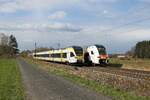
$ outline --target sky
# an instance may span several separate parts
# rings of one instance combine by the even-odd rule
[[[36,41],[38,47],[51,47],[58,48],[59,44],[61,48],[74,45],[84,46],[83,47],[96,44],[100,44],[105,45],[109,53],[123,53],[127,51],[135,45],[139,41],[150,40],[150,0],[0,0],[0,33],[4,33],[8,35],[13,34],[17,39],[19,45],[19,49],[24,50],[30,49],[34,49],[34,45]]]

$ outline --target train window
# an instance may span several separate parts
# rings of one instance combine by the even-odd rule
[[[106,54],[106,52],[105,48],[98,48],[99,55],[100,54]]]
[[[61,54],[57,54],[57,57],[60,58],[61,58]]]
[[[104,54],[105,55],[106,54],[106,50],[104,46],[102,45],[94,45],[97,47],[99,54]]]
[[[43,57],[49,57],[49,54],[44,54]]]
[[[53,57],[56,58],[56,54],[53,54]]]
[[[83,49],[82,48],[77,46],[73,46],[73,48],[77,56],[82,56],[83,54]]]
[[[60,58],[62,56],[58,53],[50,55],[55,58]]]
[[[40,55],[35,55],[38,57],[49,57],[49,54],[38,54]]]
[[[91,52],[92,56],[94,53],[92,50]]]
[[[37,57],[41,57],[41,55],[36,55]]]
[[[54,57],[54,54],[51,54],[51,57]]]
[[[62,56],[63,58],[67,58],[67,53],[63,53]]]
[[[75,56],[72,51],[70,54],[70,57],[74,57]]]
[[[98,48],[106,48],[102,45],[94,45]]]

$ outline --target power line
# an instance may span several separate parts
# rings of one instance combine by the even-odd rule
[[[136,21],[124,24],[121,25],[113,28],[107,29],[100,32],[109,32],[113,31],[117,29],[119,29],[123,27],[131,25],[145,21],[150,20],[150,16],[149,18],[139,19],[141,20],[136,20]]]
[[[148,20],[150,20],[150,17],[146,17],[148,18],[141,19],[131,22],[120,25],[109,29],[103,30],[100,32],[106,32],[113,31],[117,29],[119,29],[123,27],[131,25],[142,22]],[[135,10],[134,12],[141,12],[142,11],[146,9],[146,8],[149,9],[146,7],[149,7],[149,5],[147,6],[145,6]],[[122,17],[124,16],[119,16],[118,19],[123,17],[123,19],[128,18],[128,16]],[[130,12],[128,12],[126,15],[133,14]],[[133,18],[136,19],[136,18],[137,17]],[[138,13],[135,14],[137,15]],[[135,16],[135,15],[134,14],[134,16]]]

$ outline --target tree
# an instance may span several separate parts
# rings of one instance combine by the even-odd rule
[[[11,50],[12,52],[12,48],[10,46],[6,45],[0,45],[0,57],[12,57]]]
[[[29,55],[33,53],[29,50],[25,50],[21,52],[20,55],[20,56],[25,57],[29,56]]]
[[[136,45],[135,50],[135,54],[134,55],[139,58],[150,58],[150,41],[141,41],[143,42],[138,42]]]
[[[19,50],[18,49],[18,44],[16,39],[15,36],[11,35],[10,34],[9,41],[9,45],[12,49],[11,53],[13,54],[17,54]]]
[[[17,54],[19,50],[18,49],[18,44],[16,39],[13,35],[9,36],[8,36],[3,33],[1,33],[0,36],[0,57],[13,57]]]
[[[0,33],[0,45],[8,45],[9,37],[3,33]]]
[[[44,51],[53,50],[53,48],[52,47],[48,48],[49,47],[38,47],[37,49],[36,47],[36,52],[40,52]],[[35,50],[32,51],[35,52]]]

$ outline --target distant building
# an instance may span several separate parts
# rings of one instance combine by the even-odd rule
[[[8,45],[9,41],[9,37],[3,33],[0,33],[0,45]]]
[[[126,55],[125,55],[121,54],[123,55],[118,55],[117,58],[126,58]]]
[[[109,54],[109,57],[112,58],[118,58],[122,59],[123,58],[127,58],[129,56],[125,54]]]

